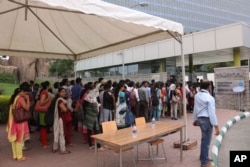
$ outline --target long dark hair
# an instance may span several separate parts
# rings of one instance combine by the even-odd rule
[[[23,82],[19,87],[15,89],[10,99],[9,103],[10,105],[13,104],[16,97],[21,91],[28,92],[30,91],[30,88],[28,82]]]
[[[116,103],[118,99],[118,95],[121,88],[124,87],[124,82],[119,82],[119,83],[116,88],[115,91],[114,95],[115,97],[115,101]]]
[[[60,87],[59,89],[58,87],[58,92],[55,96],[55,97],[52,101],[51,105],[55,105],[55,104],[57,100],[60,96],[59,93],[65,88]]]
[[[9,103],[10,105],[13,104],[16,97],[19,93],[20,92],[20,88],[16,88],[11,96]]]
[[[42,88],[39,93],[38,99],[40,99],[40,94],[41,96],[42,91],[46,90],[46,89],[50,84],[50,82],[48,81],[44,81],[46,82],[42,82],[41,85]]]

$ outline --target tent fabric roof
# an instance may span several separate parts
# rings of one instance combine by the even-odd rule
[[[1,23],[0,30],[0,55],[17,56],[27,56],[60,59],[72,59],[77,60],[124,49],[134,46],[141,45],[147,43],[174,37],[183,34],[183,26],[179,23],[171,21],[126,8],[111,4],[98,0],[27,0],[27,4],[25,0],[0,0],[0,19]]]

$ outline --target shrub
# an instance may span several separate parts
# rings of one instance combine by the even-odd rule
[[[16,83],[16,80],[14,76],[8,73],[0,73],[0,82],[5,83]]]
[[[0,94],[1,96],[4,92],[4,90],[0,88]]]
[[[0,123],[6,123],[8,118],[9,108],[9,104],[10,96],[0,96]]]

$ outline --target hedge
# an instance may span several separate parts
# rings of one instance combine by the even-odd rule
[[[9,104],[10,96],[0,96],[0,123],[6,123],[8,118],[9,106]]]

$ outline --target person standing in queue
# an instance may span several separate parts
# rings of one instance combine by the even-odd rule
[[[6,130],[8,135],[8,139],[11,144],[13,160],[22,161],[29,159],[29,157],[25,157],[23,154],[23,150],[22,149],[24,141],[30,139],[29,129],[28,125],[28,121],[20,122],[16,122],[13,115],[12,110],[14,108],[21,108],[25,110],[25,112],[30,112],[30,99],[28,95],[29,89],[29,85],[27,82],[23,82],[18,89],[17,87],[10,99],[10,106],[7,124]]]
[[[194,123],[192,123],[196,126],[200,126],[201,132],[201,138],[200,155],[201,167],[213,167],[213,166],[209,161],[209,149],[211,141],[213,129],[214,126],[215,134],[215,135],[219,135],[219,130],[216,113],[215,106],[215,101],[213,97],[212,97],[210,93],[211,89],[211,84],[208,80],[204,80],[201,84],[201,88],[200,92],[197,93],[194,98]]]

